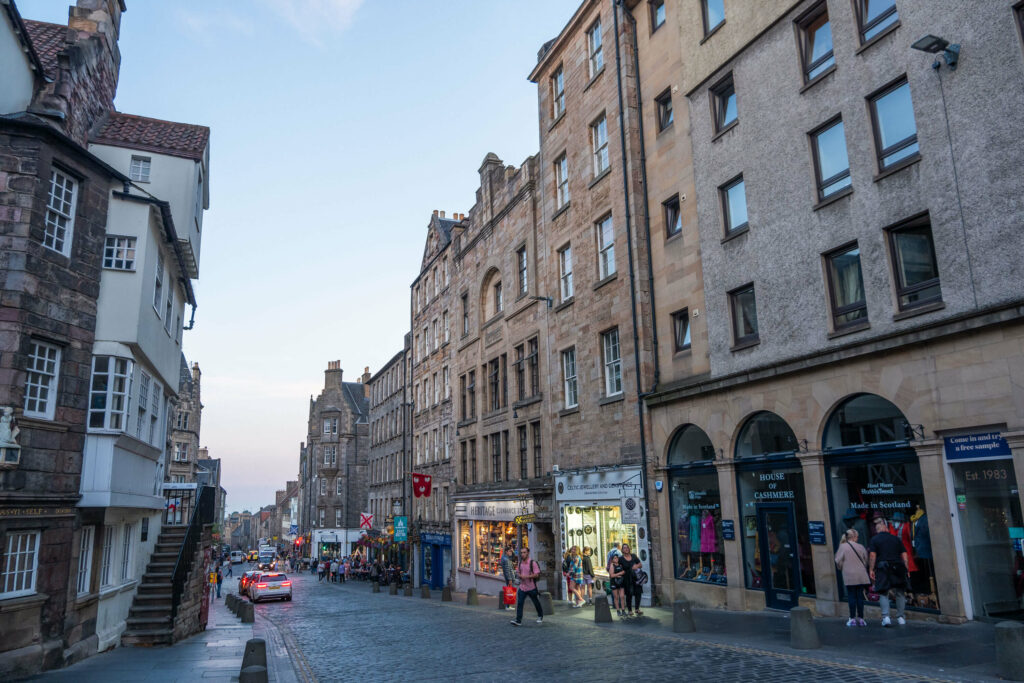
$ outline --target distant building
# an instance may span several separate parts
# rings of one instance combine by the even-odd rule
[[[170,450],[167,471],[165,480],[170,483],[196,483],[196,461],[199,456],[201,423],[202,419],[201,386],[201,371],[198,363],[193,363],[191,369],[182,353],[177,394],[177,401],[173,412]]]
[[[381,529],[386,519],[395,512],[395,500],[399,502],[399,514],[404,514],[405,499],[409,492],[407,470],[409,412],[406,403],[406,350],[402,350],[390,359],[370,380],[370,442],[368,500],[367,511],[374,515],[374,526]]]

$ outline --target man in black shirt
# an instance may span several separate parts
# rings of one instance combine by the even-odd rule
[[[901,541],[888,531],[888,524],[884,518],[874,518],[875,535],[871,538],[868,545],[869,557],[869,575],[880,597],[880,604],[882,615],[882,627],[891,626],[889,592],[895,595],[897,611],[897,624],[905,625],[905,608],[906,602],[905,589],[907,582],[907,552]]]

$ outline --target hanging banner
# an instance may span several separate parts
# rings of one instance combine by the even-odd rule
[[[396,516],[394,519],[394,540],[397,542],[406,541],[408,538],[408,516]]]
[[[621,499],[621,511],[620,509],[621,521],[624,524],[642,524],[641,506],[640,501],[637,497],[631,496],[627,496]]]

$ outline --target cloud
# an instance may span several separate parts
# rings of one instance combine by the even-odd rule
[[[315,46],[323,48],[325,39],[344,32],[351,24],[356,13],[365,0],[262,0],[263,4],[290,24],[298,33]]]
[[[191,33],[200,40],[207,41],[225,31],[250,36],[254,33],[254,25],[247,16],[220,8],[212,9],[208,7],[201,11],[192,11],[181,8],[175,10],[176,19]]]

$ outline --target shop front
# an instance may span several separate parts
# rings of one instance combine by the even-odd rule
[[[606,560],[615,543],[628,544],[642,563],[644,571],[651,575],[649,540],[642,491],[640,467],[612,467],[560,473],[555,477],[555,494],[558,511],[561,558],[575,545],[581,553],[590,548],[597,585],[607,579]],[[651,597],[649,585],[644,591],[643,604],[649,606]],[[560,579],[560,596],[564,598],[567,592],[564,577]]]
[[[532,524],[530,520],[535,512],[533,498],[525,497],[519,499],[480,501],[460,501],[455,503],[456,547],[457,562],[456,589],[462,592],[473,586],[481,593],[496,595],[505,584],[500,563],[502,553],[508,549],[517,552],[521,548],[531,548]]]
[[[434,589],[439,589],[447,585],[451,572],[452,545],[450,534],[425,532],[420,535],[420,556],[421,564],[420,569],[421,585],[426,585]]]

